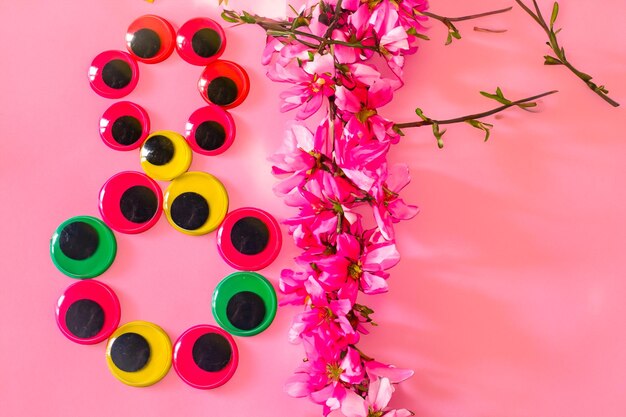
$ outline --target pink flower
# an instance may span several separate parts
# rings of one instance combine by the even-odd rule
[[[332,410],[339,408],[347,393],[345,384],[358,384],[362,382],[365,375],[363,363],[358,351],[350,347],[344,350],[335,349],[320,339],[307,339],[303,340],[308,359],[286,383],[285,390],[290,396],[299,397],[308,396],[314,402],[325,405],[325,416]]]
[[[370,382],[367,396],[364,398],[352,391],[346,392],[346,396],[341,403],[341,411],[345,417],[407,417],[414,414],[405,409],[397,410],[385,410],[392,396],[394,389],[389,379],[385,378],[378,378]]]
[[[284,46],[283,42],[278,39],[271,36],[267,36],[266,45],[262,57],[262,65],[268,65],[271,61],[274,56],[281,51]]]
[[[393,224],[403,220],[407,220],[413,218],[419,211],[417,206],[407,204],[399,197],[399,193],[410,181],[410,176],[408,168],[405,164],[399,164],[392,167],[389,171],[384,184],[373,187],[372,192],[377,202],[373,207],[374,216],[381,233],[388,240],[394,238]]]
[[[337,87],[335,94],[336,98],[335,102],[339,110],[342,110],[342,118],[346,123],[346,129],[351,132],[357,137],[359,141],[364,141],[374,137],[380,141],[390,141],[395,144],[399,139],[398,135],[392,130],[393,126],[392,122],[378,115],[377,109],[385,105],[390,102],[393,96],[393,90],[389,81],[383,79],[379,79],[372,82],[371,86],[367,87],[363,86],[358,86],[351,90],[344,87]]]
[[[303,305],[307,299],[309,294],[305,286],[310,276],[310,273],[302,271],[298,272],[288,269],[281,270],[281,275],[279,281],[279,288],[284,297],[281,298],[280,305],[292,304],[297,305]]]
[[[328,122],[324,121],[317,129],[315,135],[305,126],[297,123],[293,123],[286,132],[282,147],[269,160],[274,163],[272,169],[272,173],[276,176],[286,177],[275,186],[274,190],[277,195],[288,198],[291,196],[298,200],[299,195],[294,197],[293,194],[297,192],[298,188],[305,183],[310,173],[319,163],[320,157],[329,153],[328,134]]]
[[[282,100],[281,111],[284,112],[298,108],[300,109],[296,116],[297,119],[302,120],[306,119],[319,110],[325,98],[334,94],[334,85],[335,65],[332,55],[328,54],[323,55],[315,54],[312,59],[297,65],[292,62],[288,66],[278,61],[268,72],[268,77],[274,81],[294,84],[294,86],[279,94]]]
[[[359,335],[354,329],[347,316],[352,311],[352,305],[349,300],[341,299],[328,301],[325,293],[314,279],[309,279],[308,286],[316,286],[324,297],[319,297],[301,313],[295,317],[289,332],[289,339],[293,344],[306,337],[317,337],[336,347],[345,347],[356,344],[359,339]]]
[[[388,291],[386,279],[390,275],[385,271],[399,263],[399,255],[394,243],[386,241],[381,243],[366,242],[364,247],[355,236],[345,233],[337,236],[337,253],[319,260],[316,265],[321,271],[319,280],[323,288],[329,291],[337,290],[340,297],[350,299],[353,304],[356,300],[358,289],[367,294],[376,294]]]
[[[414,373],[412,370],[399,368],[373,360],[365,363],[367,373],[370,378],[377,378],[375,377],[385,378],[389,379],[391,383],[399,383],[411,377]]]

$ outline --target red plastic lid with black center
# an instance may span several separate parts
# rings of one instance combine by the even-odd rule
[[[178,31],[176,39],[176,47],[179,54],[185,61],[193,65],[205,66],[219,58],[224,52],[226,45],[226,37],[222,27],[216,22],[211,19],[204,17],[198,17],[190,20],[183,24]]]
[[[122,51],[110,50],[101,53],[95,57],[90,66],[88,74],[91,87],[100,96],[113,99],[121,98],[127,95],[134,90],[138,82],[139,76],[139,72],[137,63],[131,55]]]
[[[208,64],[202,73],[198,83],[198,87],[202,97],[206,102],[220,106],[226,109],[231,109],[241,104],[245,99],[249,93],[250,85],[249,77],[244,69],[239,65],[233,62],[224,60],[217,60]]]
[[[256,271],[264,268],[271,264],[279,254],[282,244],[282,236],[278,222],[268,213],[257,208],[245,207],[230,212],[226,217],[218,230],[217,243],[218,251],[226,262],[236,269],[248,271]]]
[[[210,105],[196,110],[192,113],[186,125],[185,137],[191,148],[196,152],[204,155],[213,156],[218,155],[226,151],[233,144],[236,133],[236,128],[232,115],[218,105]]]
[[[108,338],[116,329],[120,320],[120,304],[118,298],[111,288],[100,282],[92,279],[77,282],[68,287],[58,300],[56,308],[56,320],[60,330],[69,339],[80,344],[96,344]]]
[[[236,370],[239,358],[238,349],[232,336],[222,329],[211,325],[197,325],[184,332],[175,343],[173,351],[173,365],[176,372],[183,381],[194,388],[203,389],[212,389],[221,386],[231,378]]]
[[[127,31],[126,36],[127,49],[136,60],[149,64],[159,63],[168,58],[172,53],[175,47],[175,31],[172,25],[166,19],[153,15],[144,15],[132,22]]]
[[[146,111],[140,106],[134,103],[127,101],[121,101],[113,104],[105,111],[99,122],[100,135],[105,144],[114,150],[127,151],[137,149],[149,135],[150,125],[150,120]]]
[[[110,178],[103,186],[100,192],[99,209],[104,222],[113,229],[123,233],[134,234],[146,231],[157,223],[161,216],[163,204],[163,197],[161,188],[155,181],[143,173],[132,171],[126,171],[117,174]]]

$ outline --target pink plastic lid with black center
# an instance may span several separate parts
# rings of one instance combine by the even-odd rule
[[[123,233],[134,234],[146,231],[157,223],[162,214],[163,200],[162,190],[158,184],[144,173],[132,171],[126,171],[117,174],[110,178],[103,186],[100,192],[99,203],[99,209],[104,222],[113,229]]]
[[[106,98],[115,99],[124,97],[134,90],[138,82],[139,76],[139,72],[137,63],[131,55],[122,51],[110,50],[101,53],[95,57],[90,66],[88,74],[90,85],[95,92],[99,95]]]
[[[248,271],[256,271],[264,268],[271,264],[279,254],[282,244],[282,236],[278,222],[268,213],[257,208],[247,207],[232,211],[226,217],[218,230],[217,245],[219,253],[228,264],[237,269]]]
[[[213,389],[225,384],[233,375],[237,368],[239,358],[238,349],[232,336],[222,329],[211,325],[197,325],[184,332],[175,343],[173,350],[173,365],[176,372],[183,381],[194,388],[203,389]]]
[[[99,122],[100,135],[105,144],[114,150],[125,151],[136,149],[140,146],[149,134],[150,126],[150,121],[147,112],[140,106],[134,103],[127,101],[121,101],[113,104],[105,111]]]
[[[56,308],[56,320],[60,330],[69,339],[80,344],[96,344],[108,338],[115,330],[119,324],[121,311],[119,301],[112,289],[100,282],[92,279],[80,281],[69,286],[58,300]]]

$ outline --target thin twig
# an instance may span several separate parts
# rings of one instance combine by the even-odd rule
[[[400,129],[428,126],[434,124],[445,125],[459,123],[463,123],[469,120],[477,120],[503,111],[511,107],[514,107],[525,103],[530,102],[549,95],[557,93],[556,89],[551,91],[547,92],[512,102],[508,104],[480,113],[454,118],[453,119],[437,120],[432,119],[416,121],[417,122],[400,123],[395,125],[395,128]]]
[[[446,21],[451,22],[457,22],[470,20],[488,16],[498,14],[504,13],[512,10],[512,7],[505,8],[496,10],[472,15],[457,17],[447,17],[435,14],[431,12],[424,11],[420,13],[423,15],[438,20],[442,22]]]
[[[556,57],[548,55],[544,57],[546,65],[563,65],[584,82],[587,86],[604,100],[614,107],[620,106],[620,104],[608,96],[608,90],[602,85],[599,86],[595,83],[591,81],[593,79],[590,75],[579,70],[572,65],[566,57],[564,48],[559,45],[557,37],[558,30],[554,32],[554,23],[558,14],[558,3],[554,3],[552,16],[549,25],[545,20],[538,5],[536,0],[532,0],[535,9],[534,13],[522,0],[515,0],[520,7],[535,20],[548,36],[549,40],[547,44],[553,51]]]

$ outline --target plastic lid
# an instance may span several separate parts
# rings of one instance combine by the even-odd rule
[[[149,117],[146,111],[140,106],[127,100],[115,103],[106,110],[100,120],[100,135],[105,144],[114,150],[125,151],[132,150],[138,148],[149,135],[150,125]]]
[[[217,105],[227,109],[233,108],[241,104],[245,99],[249,93],[250,85],[249,77],[244,69],[239,65],[233,62],[224,60],[217,60],[208,64],[202,73],[198,83],[198,87],[202,97],[207,103]]]
[[[228,210],[228,195],[223,185],[216,177],[204,172],[188,172],[173,180],[165,191],[163,208],[169,223],[177,230],[188,235],[204,235],[218,228]]]
[[[69,286],[58,300],[56,308],[56,320],[60,330],[68,339],[80,344],[96,344],[108,338],[118,326],[120,318],[120,303],[113,290],[101,282],[94,280],[78,281]]]
[[[202,389],[210,389],[219,387],[228,381],[233,375],[238,365],[239,356],[237,347],[232,337],[222,329],[211,325],[197,325],[187,330],[179,337],[174,346],[173,363],[175,371],[184,382],[195,388]]]
[[[130,386],[143,387],[152,385],[164,378],[171,366],[172,352],[172,346],[169,336],[157,325],[143,321],[133,321],[122,326],[113,333],[109,339],[106,350],[106,360],[111,373],[120,381]],[[127,362],[133,362],[143,364],[140,369],[132,371],[124,370],[119,367],[120,363],[116,364],[116,355],[122,357]],[[146,342],[148,347],[147,353],[144,344]],[[134,342],[142,340],[142,344]]]
[[[88,74],[90,84],[93,90],[99,95],[106,98],[116,99],[124,97],[134,90],[138,82],[139,76],[139,72],[137,63],[131,55],[122,51],[110,50],[101,53],[95,57],[90,66]]]
[[[161,217],[163,201],[161,188],[156,182],[141,172],[125,171],[115,175],[106,182],[101,189],[99,197],[99,209],[104,222],[118,232],[133,234],[143,232],[155,225]]]
[[[56,267],[63,273],[68,276],[81,279],[92,278],[101,274],[107,270],[115,259],[117,248],[116,240],[113,233],[105,223],[98,219],[90,216],[77,216],[64,221],[53,234],[50,245],[51,258]]]
[[[239,336],[253,336],[267,329],[274,319],[277,308],[277,300],[275,291],[272,285],[266,278],[255,272],[235,272],[222,280],[214,290],[212,301],[212,310],[214,317],[220,326],[231,334]],[[253,327],[248,325],[258,323]],[[264,313],[261,318],[259,313]]]
[[[255,208],[247,207],[235,210],[229,213],[218,230],[217,245],[219,253],[228,264],[237,269],[251,271],[255,271],[265,268],[273,262],[280,252],[282,244],[282,236],[278,222],[268,212]]]

